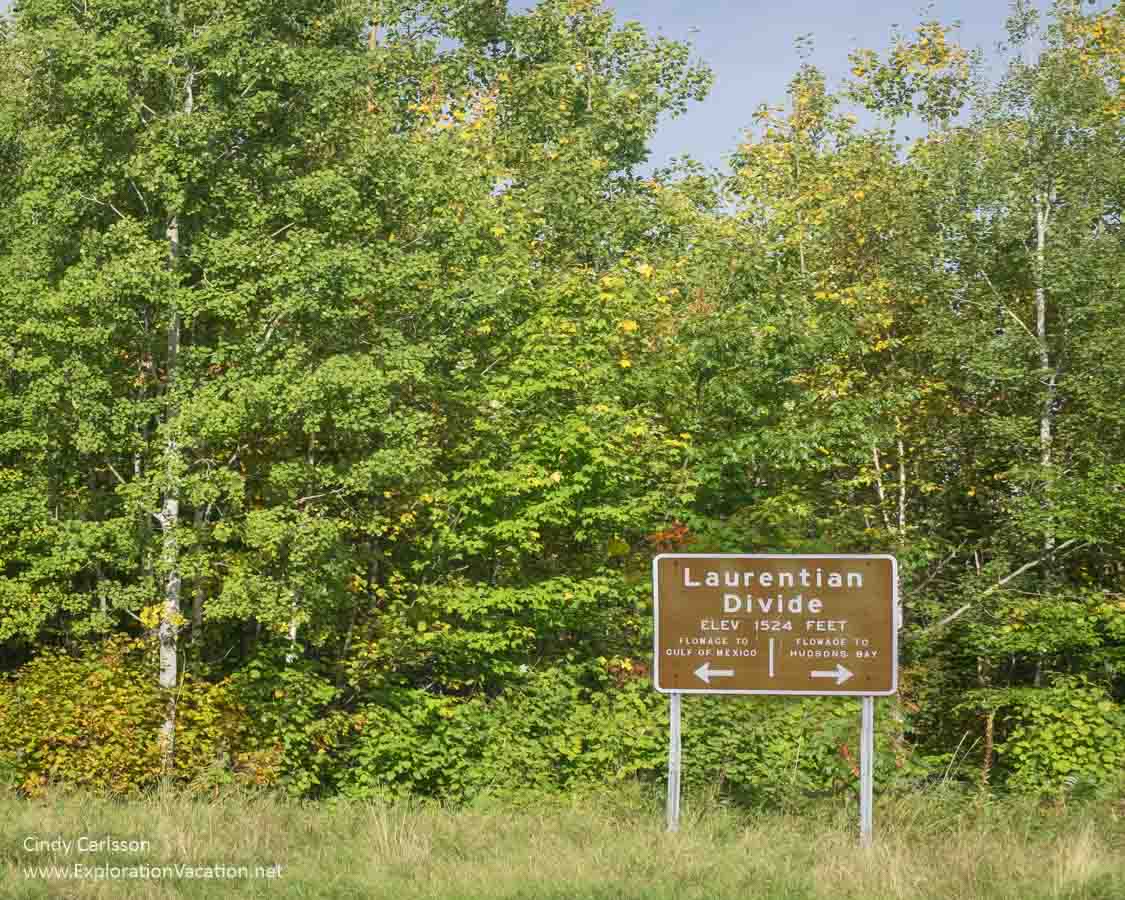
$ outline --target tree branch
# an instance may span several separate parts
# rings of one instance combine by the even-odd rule
[[[124,485],[128,483],[121,475],[116,469],[111,462],[107,460],[106,462],[108,467],[112,473],[117,479],[120,483]]]
[[[927,585],[933,581],[942,570],[956,555],[964,545],[960,544],[948,556],[941,560],[936,568],[916,590],[916,592],[921,592]]]
[[[300,498],[295,501],[295,505],[301,506],[300,505],[307,502],[329,496],[337,495],[345,492],[348,488],[342,487],[340,488],[325,492]]]
[[[285,314],[283,311],[277,315],[269,324],[265,334],[261,341],[257,347],[255,352],[260,353],[265,349],[276,327],[282,320]]]
[[[130,177],[129,182],[137,196],[141,201],[145,211],[146,216],[149,215],[149,208],[147,202],[137,186],[134,180]]]
[[[99,200],[79,192],[79,196],[88,201],[109,208],[118,215],[118,216],[123,219],[127,217],[111,203]]]
[[[997,590],[1018,576],[1041,563],[1049,557],[1071,545],[1076,543],[1078,539],[1069,539],[1038,558],[1023,565],[1002,578],[994,585],[985,590],[976,600],[964,604],[952,613],[934,624],[926,627],[920,633],[939,628],[953,621],[973,606],[973,602],[978,602]]]
[[[880,511],[887,531],[891,531],[892,528],[888,512],[885,507],[885,492],[882,477],[882,466],[877,446],[874,442],[872,445],[872,454],[875,473],[875,485],[879,502]]]
[[[1031,337],[1038,345],[1039,339],[1028,327],[1018,315],[1005,304],[1002,297],[991,281],[988,275],[981,269],[980,273],[989,287],[996,296],[998,302],[1002,310],[1014,319],[1030,338]]]

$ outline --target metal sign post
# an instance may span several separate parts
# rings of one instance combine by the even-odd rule
[[[860,781],[860,839],[862,845],[867,846],[871,844],[873,825],[873,781],[874,759],[874,696],[863,696],[862,701],[860,759],[861,776]]]
[[[678,691],[670,694],[670,726],[667,792],[667,832],[678,832],[680,812],[681,738],[681,695]]]

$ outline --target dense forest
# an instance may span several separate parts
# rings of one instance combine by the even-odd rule
[[[127,792],[168,779],[191,786],[270,785],[306,797],[416,794],[458,801],[665,775],[668,701],[652,689],[651,557],[660,551],[896,554],[904,610],[901,693],[880,703],[877,779],[887,791],[939,781],[1060,797],[1121,788],[1125,743],[1125,12],[1061,0],[1046,15],[1021,2],[1008,11],[1007,45],[990,58],[959,46],[951,26],[932,20],[850,57],[850,77],[834,86],[806,59],[777,103],[750,109],[726,174],[689,161],[651,171],[647,146],[659,122],[706,98],[712,75],[686,45],[647,33],[594,0],[551,0],[514,12],[501,0],[18,0],[0,27],[0,783],[33,795],[56,783]],[[685,778],[741,802],[849,789],[857,780],[856,700],[690,697],[684,704]]]

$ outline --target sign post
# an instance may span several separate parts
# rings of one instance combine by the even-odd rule
[[[893,556],[874,554],[813,554],[801,555],[667,553],[653,559],[654,619],[654,687],[671,696],[668,786],[668,831],[678,829],[681,764],[680,707],[682,694],[728,694],[837,695],[862,697],[860,812],[860,840],[868,844],[872,831],[874,728],[874,697],[896,693],[898,673],[898,621],[897,562]]]
[[[668,777],[667,810],[667,831],[672,832],[678,831],[681,790],[680,790],[681,760],[681,696],[677,691],[671,694]]]
[[[868,846],[871,842],[873,826],[873,817],[872,813],[873,801],[874,737],[874,697],[864,696],[862,700],[862,709],[860,761],[861,765],[860,792],[860,837],[862,846]]]

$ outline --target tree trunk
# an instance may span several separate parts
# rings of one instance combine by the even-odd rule
[[[875,473],[875,484],[877,495],[879,502],[879,509],[887,531],[892,531],[891,522],[885,505],[886,501],[885,491],[882,476],[882,466],[880,456],[877,445],[872,444],[872,456]]]
[[[285,661],[287,665],[293,664],[298,659],[297,638],[299,628],[297,618],[300,605],[300,593],[296,588],[292,591],[291,614],[291,619],[288,630],[288,635],[290,647],[285,656]]]
[[[906,519],[906,473],[904,443],[901,436],[901,424],[896,417],[896,425],[899,431],[896,441],[898,472],[898,532],[900,540],[905,539]]]
[[[980,781],[982,787],[988,787],[994,755],[994,733],[995,711],[991,709],[985,716],[984,741]]]
[[[159,519],[162,532],[161,571],[164,582],[164,604],[159,630],[159,684],[168,694],[165,719],[161,729],[162,769],[167,776],[173,769],[176,710],[176,689],[178,682],[178,640],[181,618],[181,579],[177,529],[179,522],[178,448],[175,427],[176,410],[174,395],[166,417],[167,433],[164,450],[164,471],[165,483]],[[166,391],[173,395],[181,325],[178,310],[173,308],[167,336]],[[178,217],[172,216],[167,231],[171,268],[176,269],[180,250]]]
[[[168,694],[165,717],[160,734],[163,774],[170,775],[174,765],[177,688],[179,677],[178,653],[181,622],[181,581],[178,535],[180,504],[180,450],[177,439],[178,401],[176,395],[176,378],[181,336],[181,322],[176,295],[178,284],[174,284],[167,336],[167,354],[165,366],[165,396],[168,400],[165,410],[164,480],[163,499],[159,517],[162,533],[161,556],[161,572],[164,582],[164,604],[159,630],[159,684]],[[174,276],[179,271],[182,247],[180,214],[174,211],[167,224],[168,266]],[[193,86],[194,72],[190,72],[185,81],[184,115],[191,115],[194,103]]]
[[[1045,389],[1040,414],[1039,433],[1040,461],[1048,491],[1052,480],[1050,469],[1052,462],[1055,406],[1057,395],[1057,372],[1052,371],[1047,329],[1046,265],[1045,254],[1049,216],[1051,207],[1051,196],[1045,193],[1036,195],[1036,245],[1035,268],[1036,334],[1038,344],[1040,376]],[[1053,529],[1049,524],[1044,543],[1044,550],[1048,552],[1054,549],[1055,539]],[[1045,502],[1051,504],[1049,498]]]
[[[195,580],[192,605],[191,643],[193,650],[193,658],[198,658],[202,651],[202,628],[205,597],[205,577],[200,575]],[[207,508],[200,506],[194,511],[193,526],[197,539],[200,539],[207,517]]]
[[[796,212],[797,225],[798,227],[798,240],[799,262],[800,272],[803,277],[807,272],[804,245],[804,227],[802,214],[799,205]],[[798,145],[794,151],[795,187],[799,193],[801,180],[800,163],[800,149]]]

